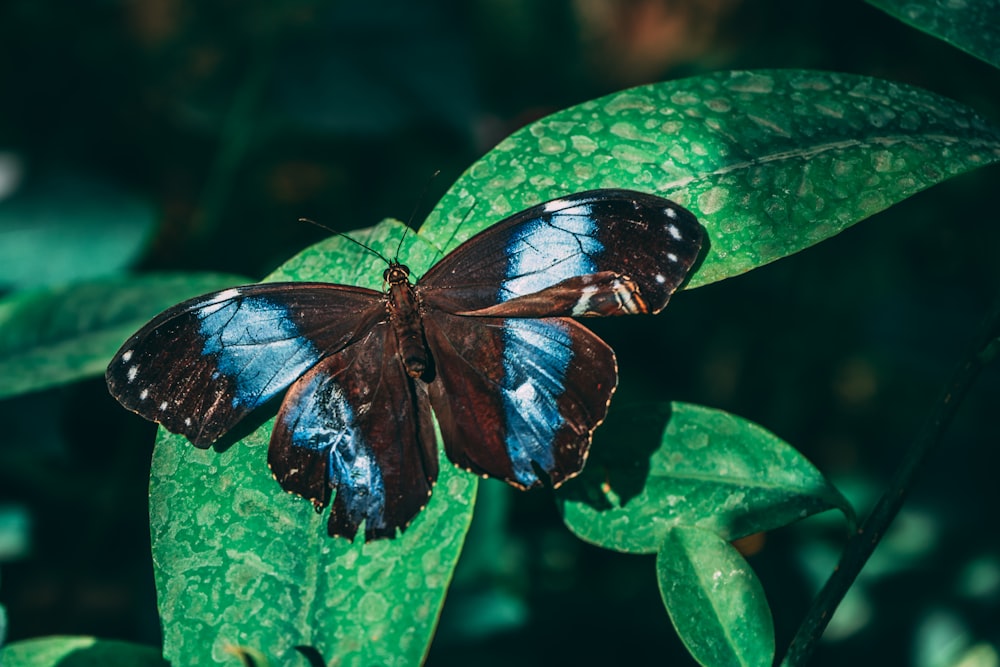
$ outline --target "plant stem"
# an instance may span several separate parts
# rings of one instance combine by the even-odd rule
[[[805,664],[814,651],[834,612],[872,554],[899,511],[918,474],[935,448],[940,443],[960,404],[982,369],[995,359],[1000,348],[1000,299],[998,299],[983,322],[966,356],[954,373],[937,403],[909,449],[886,490],[862,525],[848,541],[838,566],[817,596],[798,629],[781,664],[784,667],[797,667]]]
[[[242,82],[237,89],[221,128],[219,149],[212,164],[195,213],[194,236],[203,239],[208,238],[219,226],[223,210],[231,192],[238,166],[248,150],[252,136],[253,118],[270,75],[273,55],[273,38],[269,36],[264,43],[259,44]]]

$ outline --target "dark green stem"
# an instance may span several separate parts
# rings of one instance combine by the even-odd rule
[[[236,92],[221,129],[219,149],[212,164],[199,200],[195,216],[194,235],[203,239],[209,237],[219,226],[223,210],[230,195],[238,166],[246,153],[253,135],[253,120],[271,71],[274,37],[269,37],[257,47],[255,56]]]
[[[997,300],[983,323],[964,360],[957,369],[909,450],[887,489],[862,525],[848,541],[838,566],[816,598],[793,639],[782,663],[782,667],[798,667],[805,664],[813,652],[834,612],[872,554],[899,511],[918,474],[945,433],[964,397],[971,387],[982,368],[994,360],[1000,347],[1000,300]]]

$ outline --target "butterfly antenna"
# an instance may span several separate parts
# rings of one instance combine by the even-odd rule
[[[312,224],[333,234],[344,238],[348,240],[381,259],[387,264],[393,263],[379,252],[362,242],[345,233],[318,222],[311,219],[302,217],[298,221]]]
[[[444,248],[449,248],[457,235],[459,230],[471,215],[478,203],[478,198],[472,205],[467,212],[456,226],[448,240],[442,247],[437,250],[434,260],[436,262],[438,258],[444,254]]]
[[[406,234],[412,226],[417,212],[421,207],[426,199],[427,194],[430,185],[436,177],[440,175],[441,171],[439,168],[427,179],[411,211],[406,223],[406,228],[403,233],[397,246],[395,255],[398,262],[399,252],[405,239]]]

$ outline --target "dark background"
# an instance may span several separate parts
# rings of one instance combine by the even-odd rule
[[[870,75],[916,85],[959,100],[1000,124],[1000,75],[995,69],[860,2],[650,0],[353,2],[196,0],[95,1],[7,0],[0,4],[0,152],[17,164],[27,190],[86,177],[139,197],[154,213],[148,240],[132,269],[232,271],[258,279],[327,232],[296,221],[303,215],[345,232],[387,217],[420,220],[458,174],[509,132],[552,111],[637,84],[735,68],[814,68]],[[926,191],[812,249],[735,279],[678,295],[661,318],[592,324],[618,351],[622,402],[643,398],[690,401],[721,408],[758,422],[801,450],[863,509],[881,492],[997,292],[997,168],[984,169]],[[148,546],[146,483],[154,428],[120,409],[96,379],[0,402],[0,522],[30,525],[30,546],[8,550],[0,568],[0,601],[7,609],[10,640],[49,634],[90,634],[156,644],[160,640]],[[687,665],[658,595],[652,557],[624,556],[582,544],[562,526],[549,492],[520,494],[486,482],[474,527],[429,658],[430,664],[614,664],[626,658]],[[1000,378],[995,370],[983,376],[904,511],[835,621],[815,665],[870,664],[942,665],[972,647],[995,654],[1000,637],[1000,544],[997,537],[997,400]],[[764,583],[783,647],[842,545],[843,522],[830,515],[743,543]]]

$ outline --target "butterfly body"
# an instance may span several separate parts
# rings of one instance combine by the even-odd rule
[[[427,358],[418,298],[409,279],[409,268],[394,261],[384,273],[384,280],[389,285],[387,305],[388,312],[398,344],[398,354],[411,378],[420,378],[427,368]]]
[[[363,523],[366,539],[389,537],[405,527],[427,502],[439,470],[432,407],[449,459],[462,468],[525,488],[538,487],[546,476],[554,486],[579,473],[586,459],[593,430],[603,421],[618,379],[614,351],[571,317],[659,312],[687,275],[701,247],[704,232],[690,213],[661,197],[623,190],[596,190],[554,200],[516,214],[463,243],[413,283],[408,267],[393,260],[384,273],[385,291],[322,283],[265,283],[226,290],[187,301],[161,314],[126,342],[107,369],[108,387],[123,405],[206,448],[258,406],[285,391],[271,437],[268,461],[281,487],[310,499],[319,510],[332,502],[328,533],[352,538]]]

